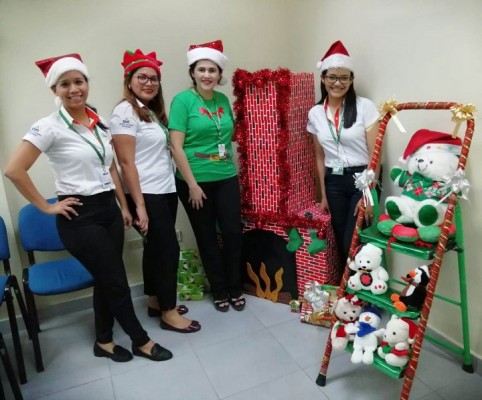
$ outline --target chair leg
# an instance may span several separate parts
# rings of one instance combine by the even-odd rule
[[[15,400],[23,400],[23,396],[21,392],[20,387],[16,379],[16,377],[10,361],[3,337],[0,332],[0,356],[4,365],[5,371],[9,380]]]
[[[13,302],[13,299],[10,288],[5,293],[9,320],[11,329],[12,337],[17,364],[20,383],[23,384],[27,382],[24,360],[19,334]]]
[[[32,294],[26,285],[24,285],[24,289],[25,297],[27,308],[27,312],[29,320],[29,325],[31,328],[31,336],[34,352],[36,364],[36,368],[37,372],[41,372],[45,370],[44,369],[40,346],[38,334],[39,330],[35,328],[36,324],[35,320],[36,312],[35,303]],[[37,321],[38,324],[38,318]]]
[[[31,328],[27,310],[18,282],[15,276],[11,275],[11,286],[14,290],[15,295],[17,300],[25,326],[26,330],[27,330],[29,339],[31,340]]]

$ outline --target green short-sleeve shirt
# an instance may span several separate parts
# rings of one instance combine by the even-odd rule
[[[197,182],[217,181],[235,176],[237,173],[233,158],[232,139],[234,124],[234,117],[227,97],[219,92],[214,92],[214,98],[210,100],[202,99],[194,90],[189,89],[175,96],[171,104],[169,118],[169,129],[185,132],[184,149],[193,174]],[[226,159],[219,159],[219,144],[224,144],[226,151]],[[183,178],[178,169],[176,176],[181,179]],[[216,125],[219,121],[220,134]]]

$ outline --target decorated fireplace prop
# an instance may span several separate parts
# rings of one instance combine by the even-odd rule
[[[243,272],[245,289],[263,298],[286,303],[302,294],[306,285],[314,281],[322,283],[337,283],[341,277],[337,263],[336,250],[329,215],[321,212],[316,202],[315,163],[311,135],[306,134],[305,130],[308,112],[314,103],[314,78],[312,73],[294,73],[286,69],[271,70],[265,69],[252,73],[238,68],[233,77],[234,94],[236,98],[234,105],[242,194],[242,215],[245,220],[243,240]]]

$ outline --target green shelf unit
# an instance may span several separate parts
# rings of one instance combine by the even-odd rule
[[[410,243],[394,242],[390,242],[388,237],[379,232],[375,225],[359,231],[359,239],[362,244],[370,243],[385,250],[386,249],[390,248],[398,253],[425,260],[432,260],[434,257],[437,244],[434,244],[429,247],[420,247]],[[456,243],[454,239],[449,239],[446,247],[446,251],[455,250],[456,246]]]
[[[373,367],[392,378],[399,379],[403,377],[405,368],[396,367],[388,364],[375,352],[374,357]],[[353,353],[353,343],[349,342],[346,347],[346,351]]]
[[[395,314],[402,318],[414,319],[418,319],[420,315],[420,311],[414,311],[408,310],[405,312],[400,312],[394,307],[390,297],[393,293],[400,294],[395,290],[389,288],[386,293],[379,295],[375,295],[370,291],[364,290],[354,291],[348,287],[346,290],[347,293],[354,294],[360,299],[366,302],[368,302],[382,309],[387,310],[391,314]]]

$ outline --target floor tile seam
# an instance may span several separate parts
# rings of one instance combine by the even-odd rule
[[[197,356],[197,350],[201,350],[208,349],[211,347],[218,345],[231,340],[238,339],[244,336],[257,332],[262,331],[267,329],[263,326],[259,327],[261,328],[257,328],[249,332],[247,332],[240,334],[223,339],[221,339],[215,342],[209,344],[197,346],[196,347],[193,345],[193,349]],[[193,343],[190,341],[191,345]]]
[[[90,380],[90,381],[71,386],[68,387],[61,390],[48,392],[43,394],[38,397],[32,397],[28,399],[30,400],[41,400],[60,393],[64,392],[83,386],[106,379],[109,379],[112,383],[112,377],[110,376],[106,376],[106,377]]]
[[[206,380],[209,384],[213,391],[216,395],[218,399],[221,399],[220,395],[216,389],[215,386],[209,377],[201,360],[198,354],[194,351],[193,353],[197,360],[203,372],[204,376]]]

